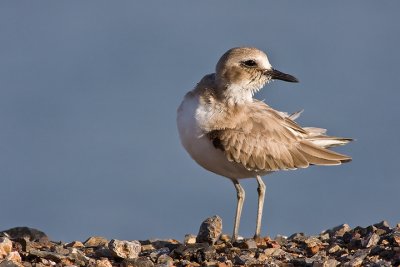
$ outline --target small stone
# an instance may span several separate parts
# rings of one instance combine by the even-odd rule
[[[347,247],[352,250],[356,250],[362,247],[362,242],[361,235],[359,233],[355,233],[352,237]]]
[[[261,256],[263,254],[267,257],[278,257],[284,254],[285,253],[282,249],[278,248],[269,248],[265,249],[263,253],[259,255]]]
[[[279,248],[283,245],[287,243],[287,237],[277,237],[277,240],[274,240],[268,237],[264,237],[256,240],[257,247],[262,248],[260,249],[271,248]]]
[[[337,237],[345,235],[343,234],[351,230],[350,226],[347,224],[344,224],[337,226],[327,230],[323,233],[329,233],[332,238],[334,236]]]
[[[171,266],[173,265],[173,261],[174,261],[171,257],[165,254],[158,256],[157,262],[158,264],[162,264],[167,266]]]
[[[363,236],[368,235],[374,233],[379,229],[373,225],[371,225],[367,227],[366,228],[367,233],[365,234],[363,234]]]
[[[88,261],[89,263],[89,258],[85,256],[85,254],[81,251],[75,248],[70,248],[70,250],[68,254],[66,255],[68,258],[70,260],[76,263],[77,264],[82,266],[87,265]]]
[[[393,242],[394,245],[399,247],[400,245],[400,233],[397,233],[393,234],[392,238]]]
[[[218,253],[224,253],[226,248],[228,248],[232,247],[232,244],[223,242],[221,241],[217,241],[213,246],[217,252]]]
[[[92,236],[94,237],[89,237],[83,244],[87,247],[97,247],[107,245],[108,241],[106,238],[99,236]]]
[[[9,238],[5,237],[0,237],[0,259],[2,259],[6,257],[12,250],[12,242]]]
[[[337,252],[338,251],[342,249],[339,245],[335,244],[335,245],[330,248],[329,247],[328,253],[332,254]]]
[[[256,260],[250,255],[245,255],[247,254],[243,255],[238,256],[238,255],[233,258],[233,263],[236,265],[246,265],[246,266],[254,264],[254,263]]]
[[[253,239],[247,239],[245,240],[239,241],[234,243],[234,246],[239,248],[248,250],[249,249],[257,249],[257,244],[255,240]]]
[[[160,240],[156,239],[158,240],[152,240],[151,243],[154,247],[156,249],[160,249],[166,247],[170,249],[171,251],[176,248],[180,246],[180,242],[174,239]]]
[[[217,266],[218,263],[214,261],[206,261],[202,263],[202,266],[207,267],[213,267]]]
[[[230,262],[218,262],[216,266],[219,267],[232,267],[233,263],[232,265],[232,262],[228,263]]]
[[[26,238],[30,241],[34,242],[45,243],[49,242],[49,239],[45,233],[36,229],[27,227],[16,227],[0,232],[0,235],[5,234],[11,239]]]
[[[346,232],[342,237],[343,242],[347,244],[348,243],[350,243],[353,238],[353,236],[357,237],[358,235],[358,238],[362,235],[358,232]]]
[[[350,266],[355,267],[361,266],[364,260],[367,256],[369,254],[370,250],[366,249],[360,249],[355,252],[351,259],[346,265],[346,266]]]
[[[82,242],[78,241],[74,241],[69,243],[68,243],[64,246],[66,247],[81,248],[85,247],[85,246]]]
[[[231,237],[229,235],[225,234],[221,234],[220,239],[221,241],[226,242],[227,242],[231,240]]]
[[[108,247],[114,255],[116,257],[124,259],[133,259],[137,258],[141,250],[141,244],[137,241],[127,241],[123,240],[123,241],[113,239],[109,242]]]
[[[196,257],[197,252],[201,249],[203,249],[209,246],[208,244],[204,243],[196,243],[198,244],[188,245],[181,245],[177,248],[174,250],[174,254],[179,258],[185,260],[190,260],[195,257]]]
[[[142,243],[141,250],[143,252],[155,250],[155,247],[151,244],[147,244],[143,245]]]
[[[347,263],[346,266],[357,267],[361,266],[362,262],[363,262],[363,258],[357,257],[354,258]]]
[[[385,230],[387,233],[390,229],[390,226],[388,222],[386,221],[382,221],[376,224],[374,224],[375,227],[379,229]]]
[[[307,239],[307,238],[304,233],[296,233],[292,234],[291,236],[289,236],[288,240],[292,240],[298,242],[305,242],[303,241]]]
[[[288,237],[283,235],[278,235],[275,237],[275,241],[281,246],[287,243],[287,241]]]
[[[386,249],[382,246],[376,246],[372,248],[371,247],[370,255],[378,255],[383,251]]]
[[[384,246],[386,246],[390,244],[390,242],[388,240],[384,239],[379,243],[382,244]]]
[[[13,251],[9,253],[5,259],[10,261],[15,262],[21,263],[21,258],[20,254],[16,251]]]
[[[14,262],[9,260],[4,260],[0,262],[0,267],[23,267],[23,265],[19,263]]]
[[[51,248],[51,252],[54,252],[58,254],[64,255],[68,255],[70,252],[75,251],[76,251],[76,248],[64,248],[64,247],[60,245],[56,245]]]
[[[88,265],[88,267],[112,267],[112,265],[108,259],[102,258],[104,259],[96,260],[91,260]]]
[[[206,243],[213,244],[218,240],[222,233],[222,219],[217,215],[210,217],[203,221],[200,227],[196,240],[197,243],[201,243],[205,242]]]
[[[325,261],[322,266],[325,267],[335,267],[339,265],[340,263],[334,259],[330,259],[326,261]]]
[[[146,257],[138,257],[137,259],[133,260],[131,260],[127,259],[123,261],[123,266],[126,267],[154,267],[154,263],[149,259]]]
[[[313,255],[317,253],[320,249],[322,247],[322,243],[318,238],[314,237],[311,237],[307,239],[303,242],[305,243],[307,247],[307,251],[308,253]]]
[[[170,252],[170,250],[166,247],[164,248],[162,248],[154,251],[149,254],[151,255],[149,255],[151,259],[155,262],[157,261],[157,259],[161,256],[159,255],[169,254]]]
[[[367,237],[362,240],[361,243],[363,247],[368,248],[377,245],[380,239],[380,236],[378,234],[372,233]]]
[[[378,229],[374,232],[377,234],[381,236],[386,234],[388,232],[386,230],[382,229]]]
[[[321,233],[319,236],[320,240],[325,241],[330,239],[329,233]]]
[[[196,242],[196,236],[192,234],[186,234],[184,240],[184,244],[186,245],[191,244],[195,244]]]
[[[196,254],[197,263],[198,262],[210,261],[216,258],[216,251],[214,247],[212,246],[207,246],[203,248],[198,250]]]
[[[95,255],[98,257],[103,257],[110,258],[114,257],[114,254],[108,247],[104,246],[100,246],[102,247],[98,247],[95,251]]]
[[[61,262],[61,260],[66,259],[66,256],[54,252],[46,251],[42,251],[34,249],[31,249],[29,253],[32,255],[37,256],[35,257],[43,258],[45,259],[54,261],[58,263],[59,262]]]
[[[200,264],[196,262],[192,262],[184,260],[183,262],[182,260],[182,266],[191,267],[197,267],[201,266]]]

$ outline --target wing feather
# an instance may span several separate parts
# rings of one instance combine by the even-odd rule
[[[311,165],[337,165],[351,160],[351,157],[323,148],[328,146],[319,146],[317,141],[332,144],[349,142],[349,139],[330,137],[325,135],[326,129],[312,127],[304,128],[300,126],[289,117],[271,108],[264,103],[256,100],[252,105],[246,106],[242,112],[246,112],[248,116],[243,116],[235,122],[230,122],[231,127],[227,128],[219,128],[208,133],[208,136],[212,141],[216,148],[223,150],[228,160],[236,162],[241,164],[249,170],[266,171],[286,170],[300,168],[305,168]]]

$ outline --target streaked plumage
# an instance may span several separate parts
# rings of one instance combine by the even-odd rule
[[[178,110],[178,129],[183,146],[197,163],[208,170],[231,179],[234,183],[238,193],[238,202],[237,213],[233,238],[237,238],[241,209],[244,200],[244,192],[237,180],[243,178],[256,177],[260,187],[259,194],[264,185],[260,177],[273,171],[305,168],[311,165],[337,165],[350,161],[350,157],[327,149],[327,148],[348,143],[352,139],[327,136],[325,129],[299,126],[294,120],[299,116],[301,111],[290,115],[283,112],[276,111],[263,102],[253,99],[253,94],[259,90],[271,79],[279,79],[291,82],[297,82],[296,78],[273,69],[270,64],[266,55],[258,49],[244,47],[231,49],[222,56],[217,65],[215,73],[207,75],[198,83],[195,89],[186,94],[185,98]],[[259,236],[262,208],[264,193],[259,198],[259,212],[257,222],[256,237]],[[243,193],[242,200],[239,193]]]

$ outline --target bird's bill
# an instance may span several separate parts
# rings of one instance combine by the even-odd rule
[[[271,79],[276,79],[285,81],[290,82],[299,82],[297,78],[293,76],[282,72],[275,69],[272,69],[265,72],[265,75],[267,75],[271,77]]]

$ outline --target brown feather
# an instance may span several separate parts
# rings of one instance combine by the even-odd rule
[[[208,136],[212,141],[215,147],[225,152],[227,159],[241,164],[248,169],[259,171],[271,171],[292,169],[299,168],[307,168],[310,164],[317,165],[335,165],[352,160],[349,156],[343,155],[329,150],[321,146],[313,144],[313,140],[324,140],[328,144],[337,143],[336,141],[328,142],[329,138],[336,138],[325,135],[325,130],[320,128],[303,128],[288,117],[279,112],[274,110],[263,102],[255,100],[245,105],[238,105],[224,112],[228,108],[223,106],[213,108],[223,111],[216,113],[213,122],[218,122],[215,124],[210,122],[207,128],[214,129],[208,132]],[[207,101],[210,103],[222,105],[217,101]]]

